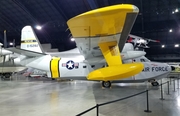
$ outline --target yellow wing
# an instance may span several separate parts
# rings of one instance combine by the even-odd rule
[[[118,5],[110,6],[90,11],[79,15],[69,20],[67,23],[72,34],[75,39],[77,46],[82,54],[87,58],[85,59],[90,58],[95,56],[97,51],[99,50],[106,60],[107,64],[108,62],[108,67],[98,69],[89,73],[88,77],[86,77],[90,80],[105,80],[103,81],[111,80],[115,80],[132,76],[142,71],[143,67],[143,63],[123,64],[120,55],[119,49],[124,46],[127,37],[135,20],[139,10],[136,6],[127,4],[121,4],[123,5]],[[131,17],[132,19],[129,18]]]

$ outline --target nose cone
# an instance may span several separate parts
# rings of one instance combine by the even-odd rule
[[[136,54],[140,56],[138,57],[143,56],[147,53],[143,51],[136,51]]]
[[[176,69],[174,68],[176,67],[173,67],[169,65],[166,63],[163,64],[167,67],[167,71],[170,72]]]

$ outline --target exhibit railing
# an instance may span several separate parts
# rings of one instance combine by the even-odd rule
[[[147,90],[131,95],[123,98],[107,102],[99,104],[97,104],[94,106],[76,115],[76,116],[80,116],[89,112],[94,109],[96,109],[96,116],[99,116],[99,107],[102,106],[117,102],[130,98],[143,94],[147,93],[146,94],[146,109],[143,111],[149,113],[152,111],[150,110],[149,109],[149,94],[148,92],[152,89],[147,89]],[[175,91],[175,80],[177,80],[177,85],[179,90],[179,78],[175,79],[172,80],[170,77],[170,81],[165,82],[160,84],[159,86],[161,87],[161,94],[160,92],[161,96],[160,100],[164,100],[163,92],[163,88],[162,86],[165,84],[167,84],[168,92],[167,94],[170,95],[169,89],[170,87],[171,82],[173,82],[173,86],[174,90],[172,91]]]

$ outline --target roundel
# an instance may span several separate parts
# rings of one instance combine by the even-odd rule
[[[74,64],[76,64],[71,60],[69,60],[66,64],[66,68],[70,70],[72,70],[74,68]]]

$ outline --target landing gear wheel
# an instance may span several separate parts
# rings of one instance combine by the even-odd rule
[[[109,81],[103,81],[102,84],[102,86],[106,88],[110,88],[111,86],[111,82]]]
[[[156,81],[151,83],[153,87],[154,86],[159,86],[159,83]]]
[[[1,74],[0,73],[0,78],[4,78],[5,77]]]
[[[55,80],[55,78],[52,78],[52,80]]]
[[[8,73],[6,73],[5,76],[5,78],[10,78],[11,75]]]

